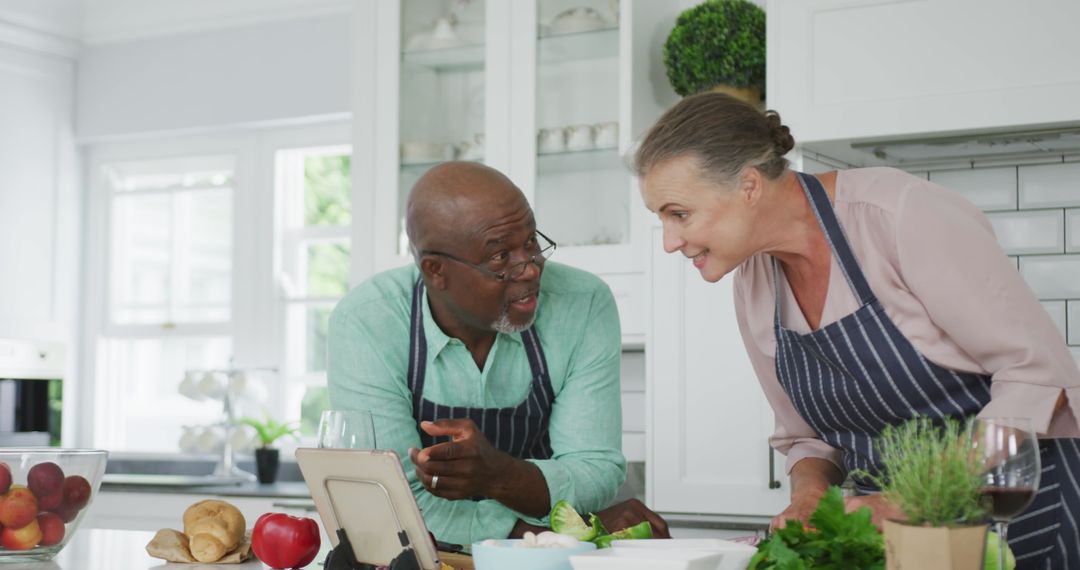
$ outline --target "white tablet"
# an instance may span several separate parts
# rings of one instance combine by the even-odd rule
[[[325,448],[297,448],[296,458],[332,545],[336,548],[340,542],[338,530],[343,529],[357,560],[362,563],[388,566],[408,548],[414,550],[422,570],[439,570],[438,556],[410,488],[398,455],[392,450],[333,449]]]

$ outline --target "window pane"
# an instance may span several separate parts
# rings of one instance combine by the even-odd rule
[[[326,410],[331,408],[329,401],[328,390],[325,385],[320,385],[316,386],[308,386],[303,397],[301,405],[301,436],[316,436],[318,425],[322,411]]]
[[[122,323],[152,322],[157,323],[165,322],[168,318],[169,284],[171,277],[171,225],[173,201],[170,195],[158,194],[140,196],[132,195],[114,200],[112,209],[111,286],[112,292],[113,322]]]
[[[231,292],[232,240],[232,208],[230,192],[225,190],[177,193],[174,197],[179,214],[176,218],[176,231],[174,248],[176,275],[173,284],[174,288],[173,319],[177,322],[204,321],[224,321],[229,319]]]
[[[306,317],[307,345],[306,372],[312,372],[325,371],[327,366],[327,348],[326,348],[329,317],[332,311],[332,306],[314,306],[308,307]]]
[[[345,243],[318,243],[307,246],[307,295],[311,297],[342,297],[349,289],[350,247]]]
[[[180,395],[177,388],[187,369],[223,368],[228,365],[232,350],[229,338],[202,338],[198,339],[103,339],[98,346],[98,370],[94,411],[94,446],[119,451],[178,452],[182,425],[208,425],[221,419],[222,403],[218,401],[197,402]]]
[[[305,157],[304,162],[304,195],[305,225],[310,226],[335,225],[347,225],[351,223],[350,176],[350,155],[323,155]]]

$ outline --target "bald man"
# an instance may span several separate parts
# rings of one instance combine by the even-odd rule
[[[516,536],[548,526],[545,517],[555,502],[565,498],[581,512],[597,512],[610,530],[649,520],[660,537],[668,534],[664,521],[635,500],[608,507],[625,478],[625,460],[621,452],[620,367],[620,330],[616,307],[608,286],[589,273],[548,261],[556,245],[537,229],[530,205],[517,187],[500,172],[476,163],[452,162],[433,167],[415,184],[408,199],[406,224],[416,264],[379,273],[350,292],[332,312],[329,327],[329,391],[333,408],[372,410],[379,447],[398,451],[429,529],[442,541],[464,544],[486,539]]]

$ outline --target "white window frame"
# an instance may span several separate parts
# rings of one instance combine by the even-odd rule
[[[286,386],[292,381],[285,374],[284,290],[280,287],[280,201],[275,184],[275,156],[278,150],[352,145],[353,140],[350,122],[337,117],[330,122],[302,126],[205,134],[165,136],[101,142],[85,148],[86,238],[83,251],[85,284],[81,294],[82,318],[78,364],[83,382],[76,408],[74,445],[84,447],[95,444],[94,427],[97,373],[97,345],[101,337],[144,338],[183,338],[195,336],[230,336],[233,346],[233,366],[273,367],[279,370],[278,386],[268,386],[267,412],[280,419],[299,419],[299,409],[287,396]],[[112,227],[109,218],[112,194],[102,175],[104,165],[121,162],[219,155],[235,156],[236,163],[232,191],[233,219],[231,320],[228,324],[176,323],[165,328],[153,325],[115,325],[109,322],[109,253]],[[351,241],[351,285],[355,285],[356,267],[356,209],[349,232],[334,232],[334,238]],[[325,376],[301,379],[305,383],[325,382]],[[354,205],[357,190],[352,191]]]

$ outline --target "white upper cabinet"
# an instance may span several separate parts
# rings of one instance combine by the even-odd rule
[[[1000,0],[768,0],[768,106],[779,111],[798,142],[900,138],[984,130],[1012,130],[1076,123],[1080,115],[1080,36],[1075,25],[1080,21],[1080,4],[1074,0],[1039,0],[1031,3]]]
[[[554,260],[589,270],[606,279],[615,294],[623,324],[624,341],[633,344],[644,342],[648,225],[635,182],[622,159],[634,139],[652,124],[669,102],[657,95],[666,93],[659,48],[678,7],[644,0],[384,0],[364,3],[354,17],[356,81],[354,85],[354,204],[371,215],[353,238],[372,252],[359,260],[354,280],[410,261],[404,227],[404,206],[413,183],[436,163],[454,159],[483,162],[507,174],[533,204],[539,229],[560,245]]]

